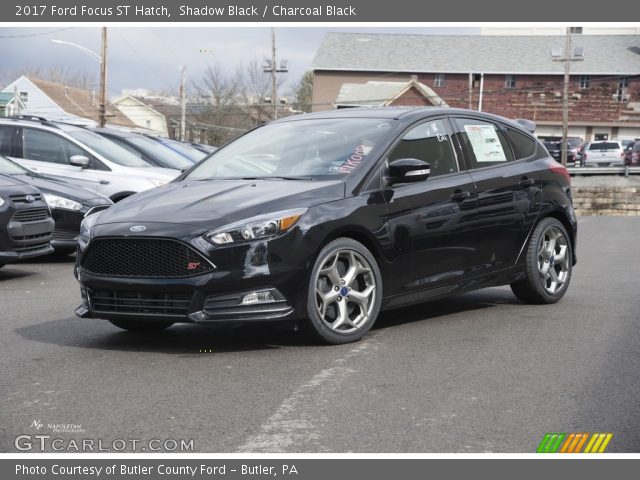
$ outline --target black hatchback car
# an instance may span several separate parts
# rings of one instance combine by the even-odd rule
[[[87,218],[82,225],[76,269],[84,302],[76,311],[78,316],[104,318],[129,331],[159,331],[176,322],[212,323],[295,319],[330,344],[357,341],[371,328],[381,309],[388,309],[485,287],[510,284],[516,296],[526,302],[555,303],[566,293],[575,261],[577,223],[572,204],[568,171],[550,157],[542,144],[518,124],[499,117],[466,110],[423,108],[419,109],[347,109],[286,118],[255,129],[212,154],[168,185],[127,198],[109,209]]]

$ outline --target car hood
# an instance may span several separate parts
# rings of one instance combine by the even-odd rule
[[[101,204],[112,204],[111,200],[104,196],[90,189],[70,184],[61,180],[53,179],[42,176],[32,176],[24,174],[25,175],[13,175],[12,177],[25,183],[36,187],[44,193],[50,193],[56,195],[62,196],[81,203],[90,205]]]
[[[263,180],[225,180],[176,182],[137,194],[123,200],[101,213],[97,225],[116,223],[143,223],[147,222],[183,224],[207,228],[215,228],[262,214],[295,208],[303,208],[344,198],[345,186],[341,180],[321,181],[309,181],[267,179]]]

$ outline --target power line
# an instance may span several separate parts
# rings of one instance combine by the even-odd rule
[[[48,35],[53,33],[57,33],[73,29],[75,27],[67,27],[43,32],[29,34],[9,35],[4,35],[0,36],[0,40],[1,39],[22,38],[33,37]]]

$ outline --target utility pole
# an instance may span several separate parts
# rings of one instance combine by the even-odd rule
[[[276,43],[275,34],[275,28],[271,27],[272,53],[271,60],[266,60],[267,64],[263,68],[263,72],[271,74],[271,99],[273,110],[272,114],[273,120],[277,119],[277,82],[276,73],[284,73],[288,72],[287,64],[288,60],[282,60],[280,68],[277,68]]]
[[[552,48],[551,55],[553,61],[559,61],[564,62],[563,96],[562,111],[562,132],[561,161],[562,165],[566,167],[567,163],[568,151],[567,139],[568,135],[569,111],[569,94],[570,72],[570,65],[572,61],[584,61],[584,48],[580,47],[576,47],[574,52],[572,49],[572,44],[571,27],[566,27],[564,52],[561,53],[560,49],[556,48]]]
[[[104,129],[106,122],[107,91],[107,61],[108,39],[107,27],[102,27],[102,43],[100,61],[100,93],[99,116],[99,126]]]
[[[186,95],[185,86],[186,72],[187,66],[181,66],[180,69],[181,76],[180,87],[181,118],[180,127],[180,140],[185,142],[186,138]]]
[[[567,27],[566,31],[564,67],[563,96],[563,114],[562,137],[561,162],[563,166],[567,167],[567,161],[568,153],[567,146],[569,111],[569,100],[568,95],[570,75],[571,36],[569,27]]]
[[[272,48],[271,70],[272,92],[273,116],[272,115],[273,120],[277,120],[277,94],[276,71],[276,51],[275,28],[273,27],[271,28]]]

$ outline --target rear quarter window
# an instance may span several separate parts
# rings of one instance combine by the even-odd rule
[[[526,159],[534,155],[536,151],[536,147],[537,141],[527,135],[507,127],[506,135],[512,147],[514,154],[516,160]]]

